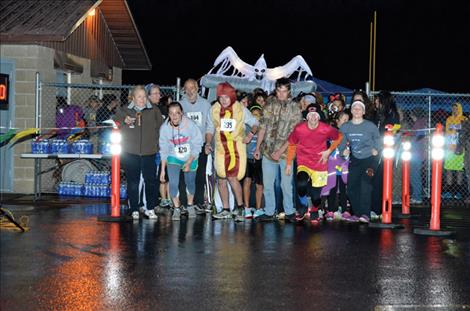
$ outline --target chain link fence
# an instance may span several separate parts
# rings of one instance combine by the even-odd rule
[[[410,164],[411,203],[418,204],[429,201],[431,193],[431,139],[433,131],[437,123],[441,123],[445,129],[448,118],[452,113],[452,106],[456,103],[460,104],[464,116],[470,116],[470,94],[424,93],[392,92],[399,111],[401,129],[397,140],[395,166],[393,180],[393,202],[401,205],[402,197],[402,191],[401,142],[408,139],[411,143],[412,158]],[[442,205],[463,205],[470,197],[470,149],[465,153],[464,143],[470,140],[467,133],[461,132],[461,124],[451,124],[447,122],[451,130],[446,132],[446,152],[442,180]]]
[[[48,132],[48,128],[61,128],[86,127],[74,141],[83,140],[92,145],[91,154],[97,154],[105,153],[109,145],[108,136],[110,129],[97,127],[104,125],[103,121],[110,119],[118,106],[129,104],[129,94],[134,86],[130,85],[73,84],[40,82],[39,93],[39,112],[37,117],[39,121],[39,127],[43,128],[43,134]],[[42,159],[41,164],[40,189],[41,193],[56,193],[60,182],[79,181],[85,181],[84,173],[88,171],[101,172],[110,171],[110,157],[92,159]],[[72,143],[65,146],[59,144],[72,135],[71,130],[59,130],[49,143],[56,143],[55,148],[60,150],[56,153],[74,153]],[[168,96],[175,100],[178,94],[176,86],[160,86],[162,100]],[[125,183],[125,175],[121,174],[122,183]]]

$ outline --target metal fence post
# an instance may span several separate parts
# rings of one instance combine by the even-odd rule
[[[41,90],[40,73],[36,71],[35,84],[35,128],[39,128],[41,125]],[[40,177],[41,165],[41,161],[38,159],[34,159],[34,201],[40,198],[41,194],[41,182]]]
[[[176,86],[176,100],[179,101],[180,101],[180,95],[181,81],[180,77],[177,77]]]

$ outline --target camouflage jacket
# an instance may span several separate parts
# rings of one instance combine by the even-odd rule
[[[268,98],[267,103],[263,109],[263,115],[260,120],[260,128],[265,130],[265,133],[263,141],[261,145],[261,154],[271,160],[271,154],[275,151],[282,147],[282,146],[287,140],[289,135],[297,124],[302,121],[302,114],[299,105],[291,99],[282,102],[273,96]],[[287,151],[280,158],[286,159]]]

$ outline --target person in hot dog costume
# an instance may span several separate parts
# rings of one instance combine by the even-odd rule
[[[218,100],[211,108],[208,120],[205,149],[206,154],[214,151],[214,165],[218,179],[218,190],[222,199],[223,209],[214,215],[214,218],[231,218],[227,181],[229,182],[236,199],[237,210],[237,220],[243,220],[244,206],[243,202],[241,185],[239,181],[244,177],[246,169],[246,144],[250,141],[257,130],[258,122],[249,111],[249,110],[236,100],[236,91],[229,83],[225,82],[217,85],[217,94]],[[245,135],[245,124],[249,125],[252,129],[248,135]],[[212,145],[214,139],[214,150]]]

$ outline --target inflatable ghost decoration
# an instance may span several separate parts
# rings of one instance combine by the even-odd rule
[[[311,70],[305,61],[302,56],[298,55],[291,59],[287,64],[273,68],[268,68],[263,53],[254,65],[250,65],[242,60],[230,46],[222,51],[215,61],[212,69],[205,75],[201,79],[202,92],[210,100],[215,99],[215,89],[218,84],[222,82],[228,82],[238,90],[246,92],[250,92],[256,88],[261,88],[269,93],[274,90],[275,81],[280,78],[290,78],[292,83],[292,93],[294,97],[301,92],[311,92],[316,90],[316,85],[311,79],[313,78]]]

